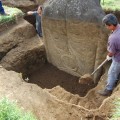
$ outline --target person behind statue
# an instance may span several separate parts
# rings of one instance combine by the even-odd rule
[[[41,36],[42,38],[42,29],[41,22],[42,10],[42,6],[41,5],[39,6],[38,7],[37,11],[29,11],[28,10],[27,15],[34,15],[36,19],[36,30],[40,38]]]
[[[0,14],[3,15],[7,15],[5,12],[5,11],[2,5],[2,0],[0,0]]]
[[[108,51],[107,57],[106,57],[108,61],[112,59],[112,62],[108,72],[107,84],[104,90],[102,90],[98,91],[99,94],[103,96],[107,96],[111,95],[112,92],[115,87],[116,84],[119,79],[120,71],[120,23],[119,25],[118,20],[115,15],[110,13],[111,14],[107,14],[103,19],[104,20],[102,20],[105,25],[107,29],[111,31],[111,33],[108,39],[107,49]]]

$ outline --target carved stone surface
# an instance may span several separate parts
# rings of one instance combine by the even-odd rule
[[[43,19],[42,24],[43,22],[43,27],[44,37],[47,54],[48,61],[55,65],[56,66],[60,69],[65,71],[71,74],[78,76],[82,75],[86,73],[92,73],[95,68],[102,62],[105,57],[106,49],[106,44],[107,40],[106,38],[106,34],[101,26],[103,26],[101,22],[104,15],[104,13],[101,7],[96,0],[48,0],[44,5]],[[96,79],[99,77],[100,73],[98,71]]]

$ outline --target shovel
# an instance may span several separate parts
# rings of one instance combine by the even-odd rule
[[[79,79],[79,83],[82,84],[86,84],[90,82],[91,80],[92,82],[92,77],[97,71],[99,69],[109,60],[105,59],[91,74],[86,74],[80,77],[82,78]]]

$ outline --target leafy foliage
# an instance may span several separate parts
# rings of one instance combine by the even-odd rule
[[[27,113],[23,112],[23,110],[18,107],[15,102],[12,102],[7,99],[8,98],[2,98],[4,99],[0,100],[0,120],[37,120],[31,113]]]
[[[120,0],[101,0],[101,4],[104,9],[116,10],[120,10]]]

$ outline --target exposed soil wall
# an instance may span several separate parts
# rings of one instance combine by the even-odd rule
[[[31,24],[26,21],[21,17],[20,19],[15,19],[17,20],[13,23],[15,24],[8,24],[10,25],[4,24],[3,26],[4,30],[1,28],[3,30],[0,34],[1,34],[0,37],[1,42],[0,43],[0,64],[5,68],[8,70],[13,70],[17,72],[21,72],[27,74],[32,72],[38,68],[43,64],[44,64],[46,58],[44,46],[42,41],[38,36],[35,29]]]

